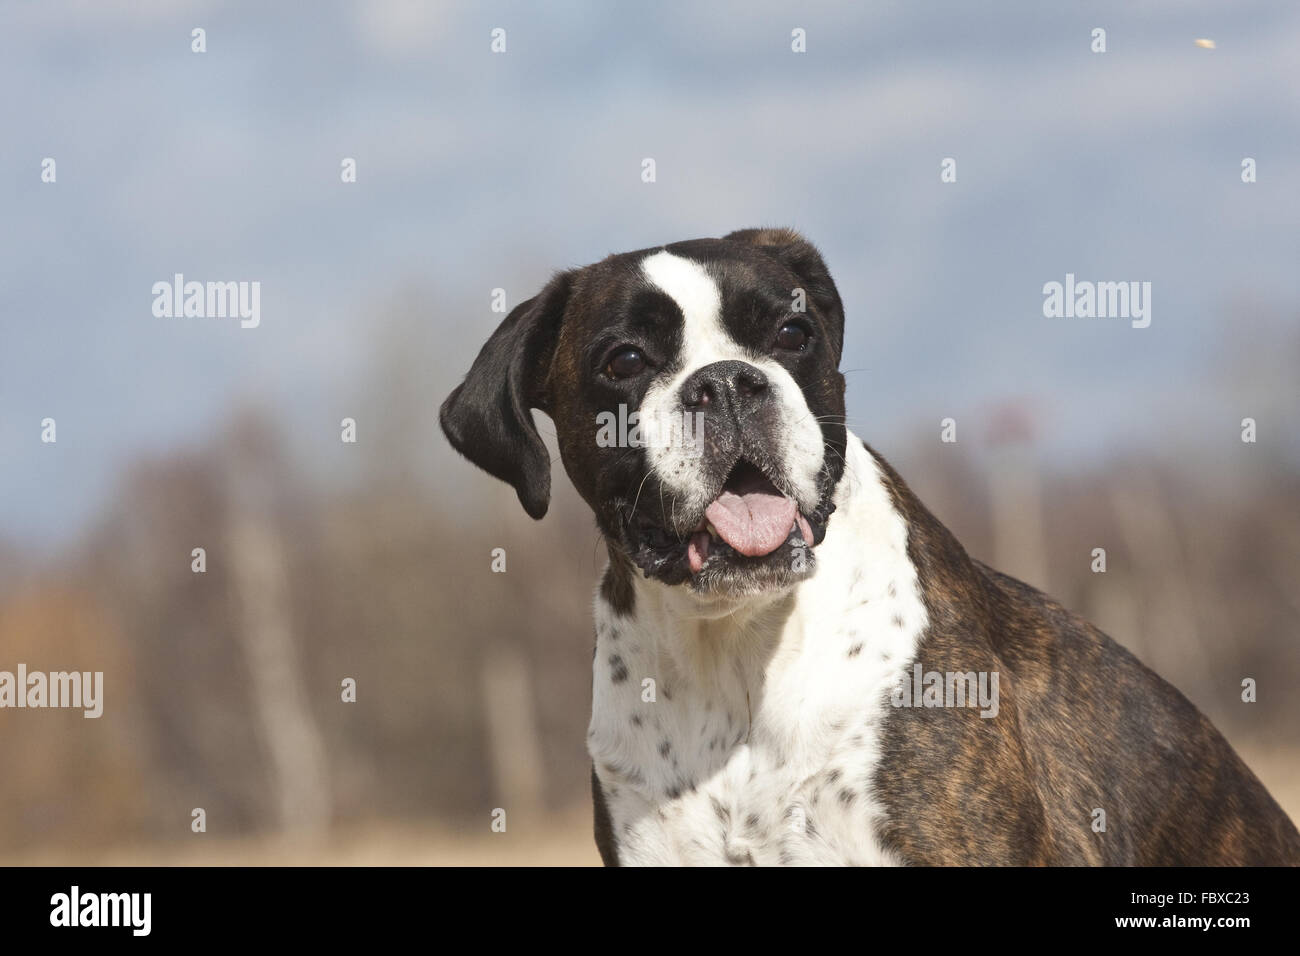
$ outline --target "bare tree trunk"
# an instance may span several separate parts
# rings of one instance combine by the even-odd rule
[[[994,563],[995,567],[1044,591],[1050,590],[1043,521],[1041,483],[1032,451],[1023,444],[1008,444],[993,451],[994,473],[990,489],[990,502]]]
[[[229,559],[237,611],[235,633],[250,674],[252,698],[262,741],[267,751],[273,775],[272,787],[281,832],[297,837],[316,837],[328,826],[331,806],[323,740],[305,698],[295,653],[287,583],[282,552],[271,513],[269,487],[265,474],[259,477],[258,462],[236,456],[238,464],[230,470],[234,490],[228,534]]]
[[[1144,471],[1111,490],[1111,498],[1120,520],[1119,525],[1134,564],[1133,573],[1142,581],[1149,596],[1144,615],[1145,642],[1150,662],[1163,672],[1186,675],[1205,688],[1214,683],[1209,654],[1199,627],[1195,610],[1197,597],[1189,580],[1189,570],[1175,523],[1155,476]]]
[[[514,644],[502,643],[490,650],[482,668],[483,695],[494,776],[498,798],[508,814],[515,813],[526,819],[535,817],[540,811],[543,797],[544,765],[532,696],[532,686],[525,654]]]

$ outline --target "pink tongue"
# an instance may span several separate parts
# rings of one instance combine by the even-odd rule
[[[774,551],[784,543],[790,533],[797,511],[796,503],[768,487],[739,493],[725,490],[706,508],[705,517],[711,522],[721,538],[740,554],[750,557],[765,555]]]

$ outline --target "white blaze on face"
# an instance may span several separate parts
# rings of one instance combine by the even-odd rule
[[[816,480],[823,463],[824,449],[822,432],[797,383],[785,368],[774,359],[748,352],[733,340],[723,324],[721,296],[718,285],[701,263],[662,250],[643,259],[642,270],[647,280],[674,300],[684,315],[680,352],[671,373],[662,373],[648,389],[639,411],[643,428],[663,431],[665,424],[681,418],[680,390],[689,376],[702,367],[721,361],[736,360],[747,362],[764,372],[780,409],[781,426],[773,450],[782,463],[784,482],[805,514],[814,510],[818,501]],[[704,488],[700,452],[680,442],[650,441],[646,447],[651,469],[687,513],[702,510],[710,503],[708,490]]]

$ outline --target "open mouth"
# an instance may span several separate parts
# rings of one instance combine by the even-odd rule
[[[829,509],[819,508],[813,515],[802,514],[796,501],[783,493],[761,469],[746,459],[738,460],[715,496],[690,531],[674,531],[643,516],[634,527],[637,544],[632,550],[632,559],[647,574],[669,583],[691,582],[693,587],[714,588],[739,581],[756,586],[765,581],[771,587],[811,573],[811,549],[822,541]],[[805,560],[795,561],[796,553],[802,553]]]
[[[692,573],[700,572],[711,555],[757,558],[769,555],[788,543],[798,546],[811,545],[815,540],[808,519],[801,514],[794,500],[787,497],[754,465],[741,459],[733,469],[717,497],[706,509],[703,517],[687,543],[687,560]]]

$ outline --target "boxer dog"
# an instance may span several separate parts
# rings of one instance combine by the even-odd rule
[[[799,234],[785,229],[751,229],[618,255],[558,275],[505,318],[441,409],[441,424],[452,445],[475,465],[513,486],[526,513],[539,520],[548,509],[551,461],[531,417],[536,408],[552,417],[565,470],[594,513],[609,555],[595,598],[593,701],[589,733],[597,846],[607,865],[1294,864],[1300,861],[1298,830],[1216,729],[1182,695],[1099,630],[1036,590],[971,558],[886,462],[845,427],[842,301],[820,253]]]

